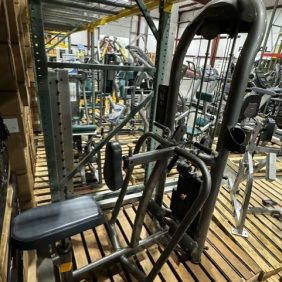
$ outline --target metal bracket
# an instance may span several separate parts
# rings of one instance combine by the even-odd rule
[[[143,1],[144,0],[136,0],[136,2],[145,19],[156,39],[158,42],[159,36],[159,32],[151,16],[149,11],[145,5]]]
[[[242,232],[239,232],[239,230],[235,228],[232,228],[231,234],[232,233],[233,235],[240,236],[246,238],[250,235],[249,234],[244,228]]]

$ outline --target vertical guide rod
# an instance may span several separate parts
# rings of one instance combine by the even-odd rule
[[[94,126],[95,122],[95,112],[96,104],[95,87],[95,70],[92,70],[92,123]],[[95,49],[95,36],[94,29],[93,29],[90,34],[91,40],[91,62],[94,63]]]
[[[237,33],[232,44],[232,45],[228,63],[225,76],[224,79],[223,83],[224,84],[220,83],[222,86],[221,96],[219,101],[218,108],[216,115],[216,120],[214,126],[214,128],[211,139],[213,142],[215,137],[216,128],[219,122],[220,113],[223,101],[224,96],[224,92],[226,85],[228,77],[229,70],[231,66],[232,56],[233,58],[234,50],[236,45]]]
[[[42,17],[42,11],[41,0],[30,0],[29,2],[31,22],[32,41],[33,47],[33,53],[35,62],[37,82],[37,94],[39,99],[40,107],[40,111],[43,130],[44,134],[44,138],[47,160],[48,170],[51,192],[52,201],[60,200],[60,195],[58,186],[59,180],[58,173],[59,169],[56,160],[56,150],[53,124],[52,117],[50,113],[52,110],[50,101],[49,97],[50,97],[49,91],[48,76],[47,59],[45,51],[44,35],[44,31]]]
[[[201,80],[199,94],[200,92],[196,107],[196,110],[194,119],[192,131],[192,135],[191,140],[193,140],[194,134],[196,123],[197,118],[200,104],[202,93],[203,86],[205,75],[207,64],[209,53],[210,46],[211,44],[211,40],[208,40],[208,44],[207,46],[205,59],[204,63],[204,67],[203,68]]]
[[[68,36],[68,53],[71,54],[72,53],[71,48],[71,36]]]
[[[267,50],[265,50],[267,45],[268,40],[272,27],[274,19],[278,6],[279,0],[276,0],[272,13],[270,21],[268,25],[267,32],[266,31],[264,42],[261,53],[259,64],[258,63],[259,68],[260,68],[262,61],[263,57],[263,53]]]

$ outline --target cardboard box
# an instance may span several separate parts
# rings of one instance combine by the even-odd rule
[[[6,2],[7,0],[1,0],[0,3],[0,43],[9,42],[10,42],[9,21],[8,16],[8,14]],[[9,1],[11,0],[8,0]]]
[[[7,43],[0,43],[0,52],[1,56],[0,63],[0,91],[17,91],[17,82],[15,66],[13,55],[12,51],[11,44]]]
[[[14,115],[18,115],[23,113],[23,105],[21,97],[19,91],[10,92],[4,91],[6,92],[0,92],[0,114],[1,116]]]

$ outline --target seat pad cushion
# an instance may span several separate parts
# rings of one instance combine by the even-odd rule
[[[102,212],[100,208],[93,197],[89,196],[84,196],[78,198],[57,202],[25,211],[14,218],[11,228],[11,236],[14,241],[16,248],[26,250],[37,249],[41,247],[76,234],[91,228],[93,228],[103,223],[104,219]]]

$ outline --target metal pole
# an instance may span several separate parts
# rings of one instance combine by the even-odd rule
[[[229,130],[235,126],[238,120],[239,115],[249,76],[256,56],[262,41],[266,25],[265,7],[261,0],[248,0],[247,3],[242,0],[237,1],[242,4],[243,10],[247,13],[256,15],[251,26],[246,40],[235,68],[229,93],[220,133],[217,146],[217,150],[219,154],[215,166],[211,168],[212,182],[211,192],[202,210],[199,222],[198,223],[198,248],[193,258],[193,259],[198,262],[203,251],[210,223],[217,198],[221,184],[222,178],[229,154],[229,150],[225,149],[223,143],[226,139],[229,133]]]
[[[72,53],[71,48],[71,36],[68,36],[68,53],[71,54]]]
[[[270,21],[265,36],[263,47],[261,52],[260,61],[258,65],[259,67],[260,68],[263,56],[263,54],[266,50],[265,51],[267,44],[267,43],[272,27],[273,22],[277,9],[279,1],[280,0],[276,0],[272,13]]]
[[[172,63],[174,42],[173,38],[175,37],[177,23],[178,13],[178,8],[174,6],[169,9],[165,9],[165,1],[162,0],[160,3],[160,7],[159,32],[159,40],[157,41],[156,60],[155,64],[156,68],[156,73],[154,77],[154,96],[151,103],[150,113],[149,120],[149,131],[154,132],[160,132],[159,128],[154,125],[155,118],[157,110],[157,105],[159,89],[159,85],[169,85],[170,68]],[[146,169],[145,174],[145,183],[148,178],[148,176],[152,170],[152,166],[153,165],[149,164]],[[156,142],[149,142],[148,147],[150,151],[156,147]]]
[[[46,53],[50,52],[52,50],[67,38],[72,34],[80,29],[81,26],[80,25],[74,28],[74,29],[70,31],[59,40],[53,45],[47,49],[46,48]]]
[[[94,126],[95,122],[95,115],[96,103],[95,86],[95,70],[92,70],[92,123]],[[93,29],[90,34],[91,40],[91,62],[94,63],[95,51],[95,36],[94,29]]]
[[[62,32],[61,32],[59,33],[58,33],[45,43],[45,46],[49,44],[51,41],[52,43],[52,39],[53,40],[62,34]]]
[[[203,86],[207,64],[209,52],[211,42],[209,39],[206,51],[206,54],[203,68],[201,80],[200,85],[199,94],[200,92],[196,107],[196,111],[195,113],[193,125],[192,132],[191,140],[193,140],[196,124],[198,114],[201,98]]]
[[[91,70],[89,69],[98,70],[106,70],[127,71],[146,72],[150,74],[154,73],[155,72],[155,68],[154,67],[140,66],[126,66],[118,65],[102,64],[98,64],[78,63],[70,63],[52,62],[48,62],[48,67],[53,68],[60,68],[81,69],[86,69]]]
[[[136,0],[136,2],[145,19],[151,30],[153,34],[157,41],[159,38],[159,33],[151,16],[149,11],[145,5],[143,1],[144,0]]]
[[[216,57],[218,49],[220,39],[220,35],[218,35],[214,40],[213,38],[211,50],[210,64],[213,68],[214,67],[216,59]]]

